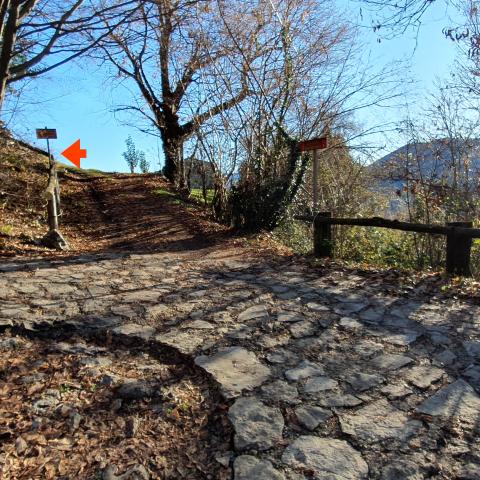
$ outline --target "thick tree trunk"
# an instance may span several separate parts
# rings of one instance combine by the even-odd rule
[[[168,131],[162,132],[163,148],[165,159],[165,163],[164,174],[168,180],[175,184],[175,186],[181,190],[187,189],[187,185],[185,172],[185,168],[183,156],[183,149],[184,137],[175,135],[175,136],[170,135]]]
[[[165,159],[164,174],[166,178],[172,182],[175,182],[176,175],[177,171],[178,159],[178,151],[176,147],[169,139],[165,138],[165,135],[162,135],[163,145],[163,150]]]
[[[16,3],[10,3],[8,10],[8,17],[2,32],[2,43],[0,49],[0,109],[2,108],[4,101],[7,88],[7,84],[10,74],[10,64],[12,59],[13,49],[17,35],[17,23],[19,15],[19,5]]]

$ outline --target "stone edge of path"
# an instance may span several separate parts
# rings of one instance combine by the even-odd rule
[[[210,380],[221,397],[230,404],[227,414],[233,433],[231,443],[234,454],[229,460],[234,480],[284,480],[304,478],[295,471],[304,471],[305,465],[284,461],[285,452],[292,450],[297,444],[299,439],[291,442],[280,457],[282,468],[276,469],[266,452],[275,446],[276,442],[281,442],[285,421],[280,408],[267,406],[260,398],[248,395],[249,393],[272,379],[269,368],[263,365],[251,351],[238,346],[220,348],[215,354],[207,355],[201,351],[201,344],[191,351],[186,351],[171,344],[160,341],[162,336],[151,332],[141,334],[133,328],[125,332],[121,328],[100,327],[92,332],[111,332],[116,340],[138,346],[142,344],[152,346],[174,354],[195,368],[199,368]],[[199,358],[211,359],[223,351],[229,352],[243,350],[265,369],[259,373],[256,384],[250,385],[233,393],[217,380],[213,371],[198,361]],[[355,454],[355,461],[351,466],[354,472],[339,472],[348,480],[363,480],[367,478],[369,469],[361,453],[347,442],[307,435],[299,438],[312,439],[328,449],[333,444],[329,451],[342,450],[345,458]],[[308,444],[306,450],[300,452],[300,456],[311,454],[312,449]],[[249,424],[249,418],[255,418],[255,425]],[[340,467],[333,461],[332,468]],[[318,454],[313,447],[313,456]]]
[[[230,460],[234,480],[254,480],[261,478],[265,480],[288,480],[282,471],[276,469],[267,458],[259,458],[243,451],[252,447],[256,451],[268,450],[274,443],[260,440],[262,432],[255,432],[259,438],[257,443],[248,444],[242,437],[241,433],[235,427],[235,413],[236,407],[243,402],[256,402],[264,406],[264,415],[272,415],[277,417],[277,425],[273,434],[276,440],[281,440],[284,423],[283,415],[280,410],[274,407],[269,407],[255,397],[243,396],[243,391],[247,393],[252,389],[265,383],[271,377],[265,371],[263,380],[257,385],[248,387],[233,394],[222,386],[216,379],[212,371],[197,360],[201,357],[208,358],[204,353],[198,353],[200,345],[194,351],[186,352],[169,343],[162,342],[159,335],[153,333],[146,335],[140,335],[136,332],[123,333],[118,329],[113,329],[115,338],[122,341],[141,343],[155,345],[159,348],[173,352],[185,361],[204,372],[216,387],[218,392],[225,401],[232,402],[227,413],[227,417],[234,433],[231,443],[235,453]],[[242,350],[242,346],[219,349],[219,353],[223,350]],[[251,351],[245,350],[248,354],[255,355]],[[105,331],[110,329],[100,328],[99,331]],[[269,428],[270,424],[265,423],[264,427]],[[248,432],[249,425],[243,425]],[[268,367],[263,367],[269,371]]]

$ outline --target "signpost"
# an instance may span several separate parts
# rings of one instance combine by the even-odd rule
[[[319,200],[318,196],[318,187],[319,165],[319,158],[318,154],[320,150],[327,149],[328,145],[327,137],[321,137],[299,142],[299,148],[301,152],[313,151],[313,160],[312,179],[313,201],[313,211],[316,212]]]
[[[58,217],[61,216],[60,197],[60,190],[56,166],[56,163],[51,155],[50,144],[50,140],[57,139],[57,133],[56,129],[51,129],[46,127],[42,129],[36,129],[36,133],[37,139],[46,140],[49,160],[49,179],[46,192],[47,200],[47,208],[49,228],[49,232],[43,239],[43,243],[50,247],[64,250],[68,250],[68,244],[59,231],[59,226]],[[82,158],[87,158],[87,150],[81,148],[79,139],[61,154],[80,169],[80,163]]]
[[[37,139],[48,139],[46,140],[53,139],[57,139],[57,133],[56,129],[50,129],[46,127],[43,129],[37,129],[36,131],[37,135]]]
[[[58,218],[61,214],[60,205],[60,191],[55,161],[51,155],[50,144],[50,139],[57,139],[57,133],[56,129],[50,129],[46,127],[43,129],[36,129],[37,139],[46,140],[49,160],[49,179],[46,192],[47,202],[47,207],[49,230],[48,234],[44,236],[43,243],[49,247],[64,250],[68,250],[68,244],[59,231],[59,225]]]
[[[50,129],[46,127],[43,129],[36,129],[37,140],[38,139],[45,139],[47,142],[47,149],[49,157],[49,162],[51,166],[53,160],[52,160],[50,148],[50,139],[57,139],[57,133],[56,129]]]
[[[328,145],[327,138],[328,137],[318,137],[320,138],[316,138],[299,142],[299,147],[301,152],[310,151],[314,151],[324,149],[326,149]]]

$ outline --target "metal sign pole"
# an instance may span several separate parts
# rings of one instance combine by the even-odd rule
[[[47,148],[49,160],[49,161],[50,166],[52,162],[52,158],[50,148],[50,144],[49,139],[45,140],[47,141]]]

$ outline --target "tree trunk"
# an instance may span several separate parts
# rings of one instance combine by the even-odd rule
[[[184,140],[183,136],[175,136],[169,135],[168,131],[162,132],[163,148],[165,159],[164,175],[169,180],[178,188],[181,190],[186,190],[187,186],[184,161],[183,156],[183,146]]]
[[[178,159],[178,151],[175,145],[173,145],[171,141],[166,139],[164,134],[162,136],[163,144],[163,148],[165,159],[164,173],[165,177],[173,183],[175,182],[176,175],[177,171]]]
[[[10,72],[10,64],[12,59],[13,49],[17,35],[17,24],[19,13],[19,6],[15,3],[9,5],[7,21],[2,33],[2,43],[0,53],[0,109],[2,108],[4,101]]]

